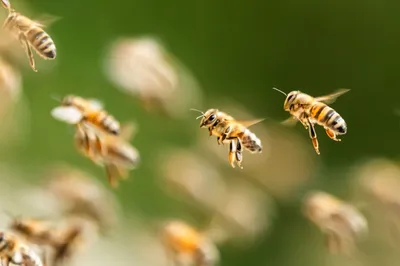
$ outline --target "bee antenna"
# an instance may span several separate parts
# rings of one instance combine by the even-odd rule
[[[61,100],[62,98],[60,96],[56,95],[51,95],[50,97],[58,102],[59,102],[63,101]]]
[[[285,95],[286,96],[288,95],[284,92],[274,87],[272,89],[277,91]]]
[[[203,115],[198,116],[196,119],[196,120],[203,117],[204,116],[204,112],[200,110],[192,108],[189,110],[199,112]]]

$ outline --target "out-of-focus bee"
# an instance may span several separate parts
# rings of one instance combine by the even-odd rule
[[[15,234],[7,232],[0,232],[0,256],[2,259],[2,265],[8,266],[10,262],[17,265],[26,266],[43,266],[42,260],[33,248],[26,242]]]
[[[118,176],[125,180],[128,176],[128,170],[136,168],[140,159],[139,153],[128,141],[132,136],[134,125],[128,124],[123,127],[119,136],[107,134],[103,131],[87,123],[78,124],[75,136],[75,145],[80,152],[97,164],[105,167],[110,185],[114,188],[118,186]]]
[[[260,139],[247,128],[252,125],[257,124],[265,119],[259,119],[247,121],[242,121],[236,120],[231,116],[216,109],[210,109],[203,113],[201,110],[190,109],[199,112],[203,114],[196,119],[201,118],[200,127],[204,127],[208,128],[210,136],[214,135],[217,136],[217,141],[219,145],[226,140],[228,140],[230,144],[228,157],[231,165],[234,169],[235,167],[234,163],[236,160],[238,167],[243,168],[241,164],[242,160],[242,152],[243,150],[242,145],[249,151],[252,153],[262,153],[262,147]]]
[[[193,228],[184,222],[176,220],[169,222],[164,226],[161,237],[168,259],[178,264],[184,259],[189,259],[195,266],[209,266],[216,265],[219,260],[219,253],[215,244],[207,236]]]
[[[315,150],[317,154],[320,154],[316,131],[315,132],[314,123],[324,127],[327,135],[334,141],[341,141],[336,135],[343,135],[347,133],[347,126],[345,120],[332,108],[327,105],[334,102],[338,97],[349,91],[349,89],[341,89],[336,92],[329,95],[317,97],[315,98],[309,95],[299,91],[293,91],[287,94],[277,88],[273,88],[286,96],[286,99],[284,103],[284,110],[289,112],[293,116],[283,122],[286,123],[293,120],[295,122],[300,121],[306,129],[308,129]]]
[[[30,66],[36,73],[37,71],[34,58],[32,51],[32,47],[36,51],[38,55],[47,60],[52,60],[56,58],[56,47],[52,39],[43,29],[45,26],[38,22],[30,19],[24,16],[12,9],[10,2],[7,0],[1,0],[2,6],[7,9],[9,13],[3,25],[3,28],[7,29],[18,37],[19,40],[24,47],[29,60]]]
[[[59,265],[66,260],[71,258],[72,254],[74,253],[75,247],[81,239],[82,230],[83,230],[82,226],[78,223],[69,222],[64,226],[58,226],[46,220],[35,219],[31,218],[18,218],[13,220],[9,227],[14,232],[21,236],[29,242],[43,247],[47,246],[53,249],[52,265]]]
[[[368,232],[368,223],[364,216],[354,207],[338,199],[333,196],[323,192],[312,192],[304,199],[304,213],[307,218],[320,228],[320,229],[325,235],[326,244],[329,251],[333,253],[341,252],[348,253],[354,251],[355,244],[356,240]]]
[[[52,112],[53,117],[59,120],[66,122],[70,124],[77,124],[83,121],[90,123],[109,133],[116,135],[120,134],[120,123],[112,116],[106,112],[103,108],[103,104],[99,101],[95,99],[85,99],[81,97],[73,95],[66,95],[61,101],[61,106],[54,108]]]

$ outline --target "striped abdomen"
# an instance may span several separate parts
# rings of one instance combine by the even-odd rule
[[[261,153],[262,151],[262,147],[261,140],[253,133],[248,129],[246,128],[243,133],[242,138],[241,136],[242,145],[248,150],[253,153]]]
[[[313,120],[318,124],[324,127],[326,127],[338,134],[346,134],[347,130],[347,126],[346,123],[342,117],[333,109],[325,104],[321,102],[316,102],[312,107],[310,111],[310,115]]]
[[[27,32],[26,35],[29,42],[39,55],[45,59],[55,59],[56,57],[56,48],[54,43],[50,36],[42,29],[36,26],[32,26]]]
[[[120,133],[120,125],[118,121],[115,118],[104,111],[96,111],[91,113],[85,114],[85,120],[95,125],[112,134],[117,135]]]

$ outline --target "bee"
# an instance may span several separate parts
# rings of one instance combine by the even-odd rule
[[[14,232],[23,237],[29,242],[41,246],[46,246],[50,247],[54,250],[53,261],[52,265],[58,265],[71,257],[75,243],[79,240],[82,233],[82,229],[80,225],[76,223],[70,223],[65,227],[56,226],[48,221],[39,219],[27,218],[18,218],[13,220],[9,227]]]
[[[236,120],[231,116],[216,109],[210,109],[205,112],[194,109],[190,109],[199,112],[203,115],[197,117],[197,119],[201,118],[200,125],[201,128],[208,128],[210,136],[214,135],[217,136],[217,144],[222,144],[225,140],[229,140],[229,152],[228,156],[231,166],[235,169],[235,161],[240,168],[243,168],[241,164],[242,160],[242,156],[243,146],[252,153],[262,153],[262,147],[261,140],[247,128],[264,120],[265,119],[260,119],[245,121]]]
[[[7,232],[0,232],[0,256],[2,259],[2,265],[8,266],[10,262],[17,265],[26,266],[43,266],[42,260],[33,248],[26,242],[16,235],[12,233]]]
[[[351,205],[346,203],[331,195],[324,192],[311,192],[304,200],[304,215],[318,227],[324,233],[326,245],[329,251],[333,253],[342,252],[347,252],[354,248],[355,242],[356,240],[368,232],[368,224],[366,219],[361,212]]]
[[[161,240],[164,246],[168,258],[180,265],[179,263],[182,258],[188,258],[194,262],[196,266],[211,266],[216,264],[219,259],[219,253],[215,244],[207,237],[202,233],[193,228],[184,222],[176,220],[168,222],[163,228],[161,236]]]
[[[118,136],[107,134],[103,131],[99,130],[87,123],[78,124],[75,136],[75,145],[78,151],[98,165],[105,167],[110,185],[114,188],[118,186],[118,176],[125,180],[128,176],[128,170],[136,167],[139,163],[140,157],[138,151],[127,141],[132,137],[133,129],[133,125],[127,125],[121,129],[121,134]]]
[[[61,106],[54,108],[52,112],[53,117],[59,120],[66,122],[70,124],[76,124],[85,121],[94,125],[105,131],[114,135],[118,135],[120,132],[120,123],[111,115],[106,112],[103,108],[103,104],[99,101],[95,99],[85,99],[81,97],[73,95],[66,95],[61,101]]]
[[[10,2],[7,0],[1,0],[1,3],[4,8],[8,10],[9,13],[3,25],[3,28],[7,29],[15,34],[25,49],[27,56],[28,56],[30,65],[33,71],[37,72],[35,65],[34,57],[32,52],[32,48],[36,51],[38,55],[47,60],[52,60],[56,58],[56,47],[54,42],[50,36],[43,29],[45,26],[38,22],[30,19],[24,16],[12,9]]]
[[[349,91],[349,89],[341,89],[334,93],[324,96],[317,97],[315,98],[309,95],[299,91],[293,91],[287,94],[277,88],[273,88],[286,96],[284,104],[284,110],[289,112],[292,116],[283,123],[288,123],[300,121],[309,133],[314,148],[317,154],[320,154],[317,136],[314,126],[316,124],[323,126],[329,138],[335,141],[340,141],[342,140],[337,138],[337,135],[343,135],[347,133],[347,126],[345,120],[332,108],[327,105],[332,103],[340,96]]]

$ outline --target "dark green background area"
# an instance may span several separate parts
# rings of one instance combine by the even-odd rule
[[[226,96],[240,102],[256,115],[281,120],[289,115],[283,111],[284,96],[270,89],[275,86],[286,91],[297,89],[316,96],[330,93],[338,88],[351,88],[350,92],[335,102],[333,107],[343,116],[348,125],[348,132],[340,145],[323,136],[324,132],[318,127],[323,153],[319,159],[327,166],[321,187],[339,195],[347,195],[345,176],[334,174],[365,158],[375,156],[395,157],[398,153],[399,119],[394,113],[395,108],[400,108],[398,79],[400,38],[398,13],[400,2],[363,0],[345,1],[291,0],[271,1],[267,0],[231,1],[211,0],[131,0],[127,1],[84,0],[27,0],[33,14],[45,13],[62,17],[48,29],[57,45],[56,66],[50,71],[35,73],[26,67],[24,71],[24,87],[32,112],[32,132],[28,144],[9,152],[7,158],[31,169],[56,161],[64,160],[102,176],[104,171],[76,153],[72,143],[72,134],[65,125],[51,118],[50,111],[56,104],[49,96],[71,93],[103,100],[114,115],[124,121],[133,119],[140,124],[140,132],[133,142],[143,155],[143,165],[132,173],[130,181],[115,192],[126,211],[135,206],[149,217],[169,217],[181,214],[190,208],[178,204],[165,195],[157,185],[154,161],[158,149],[176,144],[186,146],[192,143],[191,134],[198,129],[198,122],[165,121],[162,117],[145,113],[137,103],[114,88],[104,76],[101,63],[107,47],[116,37],[149,34],[158,36],[172,53],[192,71],[205,91],[206,100],[216,102]],[[223,265],[285,265],[324,265],[313,253],[322,251],[320,242],[307,249],[301,247],[303,241],[314,229],[300,214],[298,207],[278,202],[279,212],[273,232],[253,246],[239,250],[228,247],[222,249]],[[308,137],[303,128],[298,125],[298,131]]]

